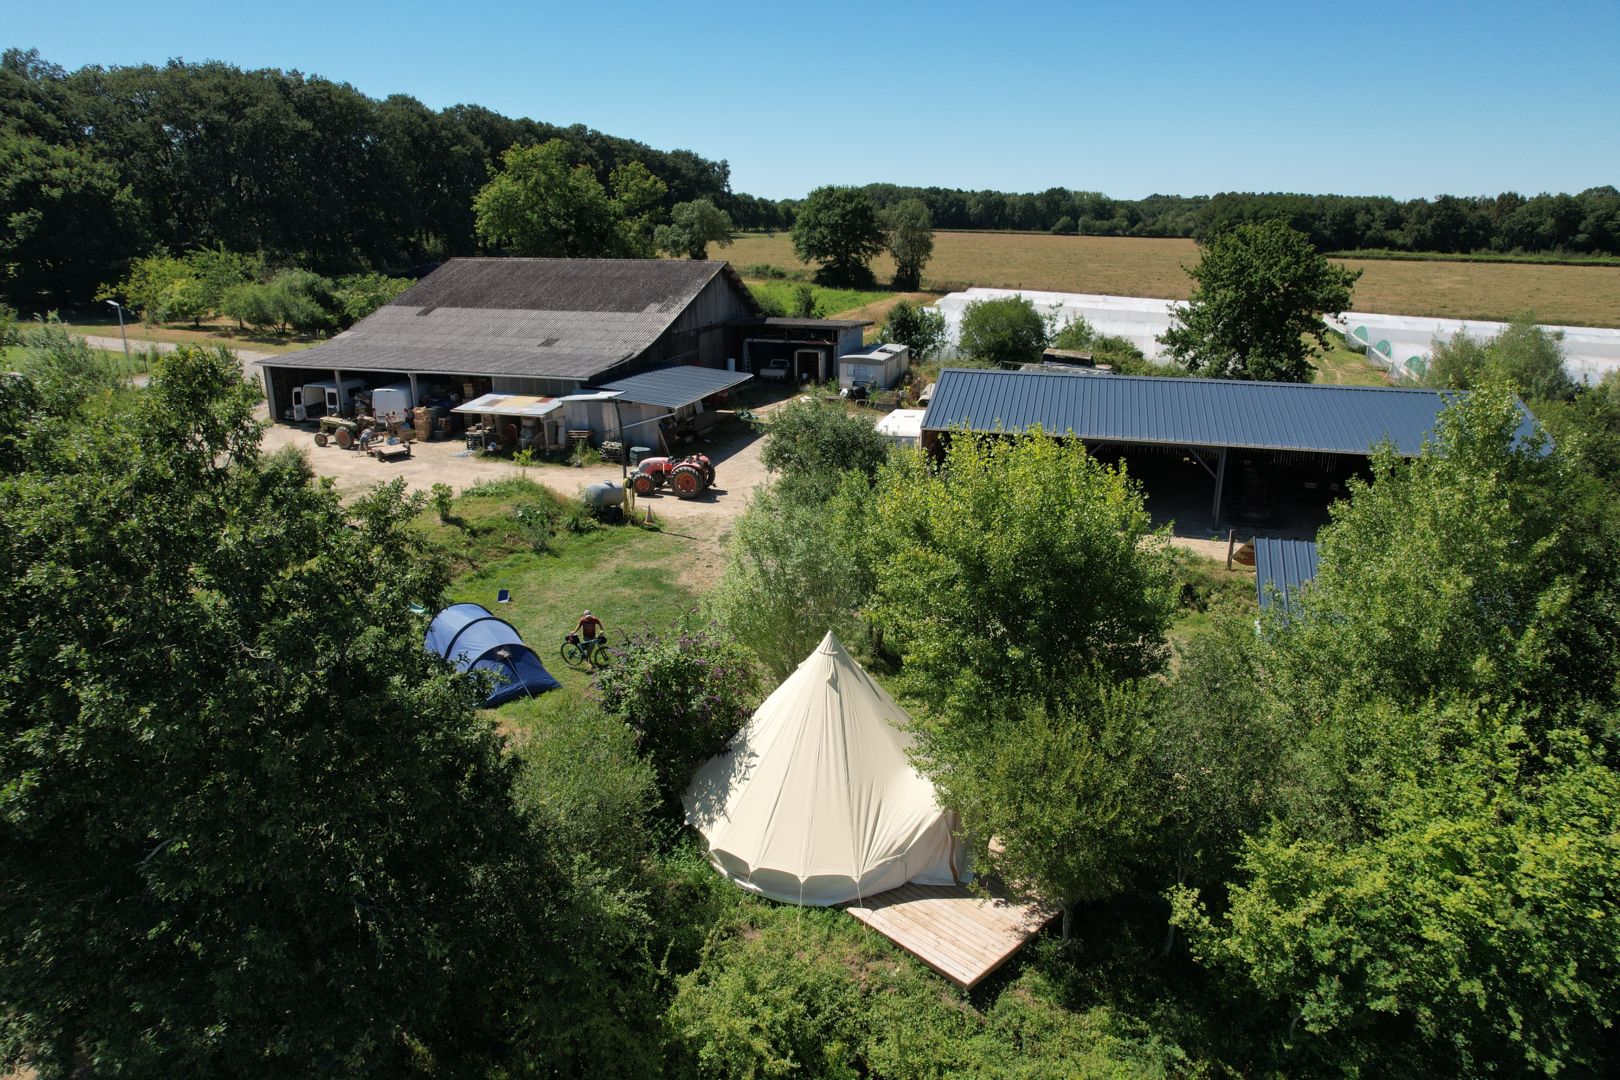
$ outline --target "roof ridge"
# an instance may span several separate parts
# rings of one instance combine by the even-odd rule
[[[1301,383],[1261,380],[1226,379],[1192,376],[1160,376],[1106,373],[1098,372],[1099,377],[1114,382],[1127,380],[1160,383],[1191,384],[1209,384],[1231,386],[1254,386],[1404,393],[1438,394],[1465,392],[1441,388],[1386,386],[1370,386],[1316,383]],[[1056,372],[954,366],[941,368],[941,378],[949,371],[976,374],[1072,379],[1072,375]]]

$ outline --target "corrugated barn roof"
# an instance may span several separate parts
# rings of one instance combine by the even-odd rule
[[[692,403],[752,379],[750,374],[696,366],[680,366],[649,371],[604,384],[601,389],[620,392],[624,400],[674,409]]]
[[[1363,454],[1387,439],[1402,455],[1415,455],[1434,432],[1438,416],[1456,391],[1271,383],[1167,377],[1100,375],[1078,378],[1066,374],[954,368],[942,371],[923,422],[925,432],[964,428],[977,432],[1021,431],[1037,425],[1047,432],[1106,442]],[[1535,422],[1526,410],[1519,434],[1527,438],[1535,429]]]
[[[1266,609],[1275,600],[1281,603],[1286,613],[1297,603],[1300,592],[1316,576],[1318,568],[1317,546],[1313,541],[1290,540],[1268,537],[1256,537],[1254,541],[1257,589],[1260,606]]]
[[[567,259],[462,258],[450,261],[379,310],[330,341],[297,355],[297,364],[353,370],[391,370],[590,379],[640,354],[652,345],[727,264],[718,261]]]

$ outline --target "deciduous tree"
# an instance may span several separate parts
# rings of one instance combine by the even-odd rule
[[[871,572],[864,548],[864,515],[870,492],[869,479],[853,471],[843,474],[835,490],[824,500],[806,501],[801,493],[785,494],[776,486],[757,489],[747,511],[732,527],[727,570],[707,601],[713,616],[760,659],[761,663],[778,679],[787,678],[830,630],[846,641],[856,641],[862,628],[857,614],[871,592]]]
[[[933,253],[934,239],[930,215],[927,206],[922,200],[913,198],[900,201],[883,212],[883,223],[888,235],[888,248],[895,262],[894,288],[916,290],[920,285],[922,271]]]
[[[34,309],[48,304],[68,305],[95,294],[99,284],[117,279],[142,240],[145,224],[139,205],[112,165],[81,148],[51,144],[31,136],[0,134],[0,288],[13,303]]]
[[[1527,312],[1486,342],[1462,330],[1434,346],[1422,383],[1427,386],[1464,390],[1494,380],[1506,383],[1525,399],[1535,401],[1565,401],[1573,397],[1577,386],[1565,368],[1561,332],[1550,331],[1536,324],[1533,316]]]
[[[484,242],[521,256],[556,257],[602,257],[617,254],[623,241],[619,230],[622,215],[590,168],[577,163],[573,146],[556,138],[538,146],[514,146],[502,156],[503,167],[478,194],[474,202],[478,234]]]
[[[822,187],[813,191],[799,208],[792,229],[794,251],[801,260],[822,264],[817,276],[825,284],[858,286],[871,284],[874,278],[867,264],[886,247],[886,238],[878,209],[869,197],[858,189],[843,187]]]
[[[1134,883],[1136,865],[1164,811],[1150,777],[1154,718],[1150,687],[1137,683],[1111,684],[1082,669],[1070,672],[1063,703],[1050,706],[1025,698],[987,696],[972,705],[957,703],[943,716],[921,725],[922,765],[934,780],[942,802],[960,814],[964,832],[974,840],[976,865],[1063,907],[1063,937],[1069,939],[1073,904],[1110,897]]]
[[[768,438],[760,457],[766,468],[781,475],[784,489],[804,501],[813,501],[835,489],[845,471],[857,470],[870,480],[888,457],[888,444],[867,418],[849,413],[840,405],[809,396],[789,403],[773,413],[768,424]]]
[[[902,687],[938,710],[953,707],[968,711],[998,697],[1027,696],[1058,702],[1093,668],[1114,679],[1156,672],[1164,660],[1163,632],[1175,607],[1174,574],[1166,544],[1153,534],[1139,492],[1123,471],[1097,462],[1080,447],[1038,432],[1001,439],[952,438],[937,469],[920,455],[899,455],[879,475],[869,529],[876,588],[869,610],[903,660]]]
[[[707,199],[678,204],[670,211],[670,224],[658,226],[656,232],[656,248],[672,256],[699,259],[707,258],[709,244],[725,247],[731,245],[733,228],[731,218]]]
[[[968,304],[963,312],[959,331],[958,350],[963,359],[975,365],[989,367],[1014,367],[1027,363],[1038,363],[1051,338],[1051,319],[1036,310],[1032,302],[1021,295],[975,301]]]
[[[8,783],[0,815],[0,1066],[30,1063],[48,1078],[94,1070],[133,1075],[351,1075],[546,1070],[577,1074],[593,1049],[628,1040],[612,997],[624,958],[585,899],[561,887],[555,848],[513,804],[514,766],[490,725],[475,715],[478,688],[421,649],[421,624],[376,614],[438,605],[446,577],[412,522],[419,507],[397,483],[344,506],[297,455],[261,456],[255,392],[228,351],[187,349],[157,358],[149,390],[115,390],[92,378],[61,394],[31,376],[6,381],[6,395],[36,387],[33,410],[5,419],[0,451],[12,456],[0,479],[0,625],[4,625],[0,768]],[[574,1003],[593,998],[604,1007],[583,1018]]]
[[[1188,302],[1172,310],[1176,323],[1159,338],[1172,356],[1194,374],[1212,377],[1292,382],[1309,381],[1316,346],[1306,343],[1307,336],[1324,345],[1326,329],[1320,318],[1326,313],[1338,313],[1349,307],[1352,287],[1360,274],[1332,263],[1316,251],[1308,237],[1277,219],[1234,225],[1203,242],[1199,263],[1188,271],[1196,285]]]
[[[882,330],[883,341],[909,346],[914,361],[924,362],[936,356],[945,346],[947,338],[944,316],[937,308],[900,300],[890,310]]]

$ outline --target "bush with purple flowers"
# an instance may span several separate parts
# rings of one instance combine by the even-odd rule
[[[602,710],[627,724],[635,735],[638,752],[652,764],[665,802],[675,804],[696,766],[724,749],[757,705],[760,684],[752,656],[717,625],[700,628],[680,628],[668,633],[645,631],[631,636],[612,652],[612,664],[597,674],[593,686]]]

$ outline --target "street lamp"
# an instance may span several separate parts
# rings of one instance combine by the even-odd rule
[[[118,314],[120,329],[120,333],[127,364],[130,359],[130,355],[124,321],[124,309],[117,301],[108,299],[106,302],[117,310]]]

